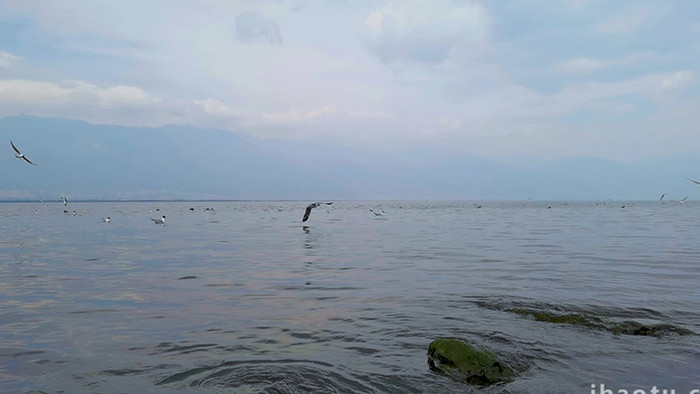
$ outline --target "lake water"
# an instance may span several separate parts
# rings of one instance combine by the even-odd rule
[[[69,203],[67,215],[62,204],[2,203],[0,211],[0,392],[93,393],[181,392],[282,393],[306,392],[333,393],[588,393],[601,387],[651,392],[653,386],[686,394],[700,386],[700,337],[696,335],[633,336],[571,325],[542,322],[506,311],[514,306],[546,311],[583,313],[607,319],[671,324],[700,333],[700,203],[656,202],[575,202],[482,202],[481,209],[471,202],[340,202],[314,209],[305,227],[301,223],[305,202],[183,202]],[[512,383],[477,390],[428,369],[427,344],[440,337],[456,337],[495,353],[518,372]],[[150,222],[166,214],[165,226]],[[384,216],[374,216],[368,209],[385,210]]]

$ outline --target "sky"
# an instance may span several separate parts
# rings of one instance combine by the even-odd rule
[[[79,119],[94,123],[139,126],[178,124],[220,128],[264,139],[310,141],[379,150],[428,149],[497,159],[594,157],[625,162],[647,158],[700,154],[700,0],[603,1],[585,0],[547,1],[485,1],[413,0],[391,1],[142,0],[0,0],[0,117],[22,114]]]

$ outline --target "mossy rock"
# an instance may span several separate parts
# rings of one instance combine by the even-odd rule
[[[644,324],[634,321],[625,321],[617,323],[611,323],[597,317],[574,313],[559,314],[525,308],[513,308],[506,311],[524,316],[528,316],[533,318],[538,321],[559,324],[566,324],[582,326],[596,329],[605,330],[617,335],[621,334],[626,335],[652,336],[659,337],[671,334],[684,335],[689,335],[694,333],[684,328],[668,324]]]
[[[548,322],[558,324],[567,324],[583,326],[593,328],[603,328],[603,325],[599,319],[587,316],[577,313],[558,314],[550,312],[531,310],[533,309],[519,308],[507,309],[508,312],[516,313],[520,315],[533,317],[536,321]]]
[[[652,336],[659,337],[670,334],[684,335],[688,335],[692,334],[692,331],[676,326],[669,324],[644,324],[634,321],[626,321],[613,324],[607,329],[614,334],[636,335],[645,336]]]
[[[466,382],[473,385],[487,386],[512,380],[514,373],[512,369],[502,362],[491,352],[484,350],[478,350],[459,339],[443,338],[430,343],[428,351],[428,363],[431,370],[444,373],[454,379]]]

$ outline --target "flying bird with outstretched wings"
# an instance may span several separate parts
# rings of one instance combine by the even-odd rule
[[[310,215],[312,209],[320,206],[324,204],[329,205],[333,204],[331,203],[333,202],[326,202],[324,203],[320,202],[316,202],[318,203],[313,203],[307,206],[303,217],[302,222],[306,222],[308,219]]]
[[[23,160],[27,162],[32,165],[37,165],[28,159],[25,154],[21,153],[18,149],[13,143],[11,140],[11,145],[15,153],[15,157],[18,159]]]

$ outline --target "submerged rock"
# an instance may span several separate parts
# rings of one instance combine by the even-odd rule
[[[514,308],[512,309],[507,309],[506,311],[518,314],[524,316],[530,316],[539,321],[560,324],[566,324],[577,325],[594,328],[603,328],[604,326],[600,319],[588,316],[578,313],[557,314],[555,313],[524,308]]]
[[[615,334],[637,335],[646,336],[652,336],[659,337],[670,334],[685,335],[693,334],[693,332],[684,328],[668,324],[644,324],[634,321],[626,321],[613,324],[607,329]]]
[[[498,359],[493,353],[483,350],[478,350],[466,343],[458,339],[444,338],[431,342],[428,351],[428,363],[431,370],[441,372],[456,380],[465,381],[470,384],[475,385],[487,386],[512,380],[514,373],[512,369]]]
[[[684,335],[689,335],[694,333],[684,328],[668,324],[644,324],[636,321],[608,322],[598,317],[585,315],[578,313],[571,313],[561,314],[524,308],[513,308],[506,311],[533,318],[538,321],[547,322],[558,324],[566,324],[575,325],[598,329],[605,330],[617,335],[621,334],[628,335],[653,336],[658,337],[671,334]]]

